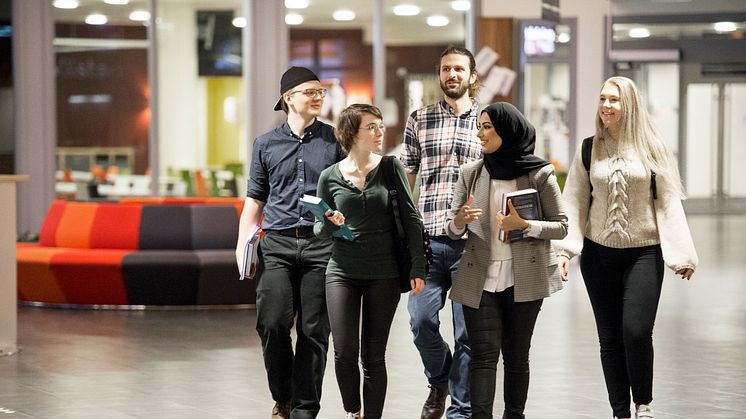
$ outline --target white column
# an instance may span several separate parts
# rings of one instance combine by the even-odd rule
[[[20,185],[18,192],[18,214],[17,227],[19,232],[38,233],[43,222],[46,212],[54,197],[55,152],[57,143],[56,134],[56,110],[55,65],[53,45],[54,31],[51,2],[47,0],[14,0],[12,5],[13,17],[13,46],[15,102],[15,167],[16,173],[25,173],[30,175],[30,182]]]
[[[17,338],[17,300],[16,255],[15,247],[16,243],[16,182],[25,182],[29,176],[9,175],[0,175],[0,226],[0,356],[12,355],[18,351]]]
[[[245,177],[248,177],[248,169],[251,158],[253,140],[259,135],[271,129],[285,119],[285,114],[281,111],[274,111],[273,107],[280,97],[280,79],[283,72],[288,69],[289,33],[287,26],[284,22],[285,9],[282,1],[244,0],[244,10],[248,22],[243,35],[243,65],[247,122],[246,136],[242,140],[241,150],[246,150],[244,157]]]

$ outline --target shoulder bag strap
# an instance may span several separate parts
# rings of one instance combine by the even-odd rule
[[[382,158],[380,170],[382,170],[382,175],[388,191],[398,235],[400,237],[406,237],[406,236],[401,219],[397,184],[394,171],[394,156],[385,156]]]

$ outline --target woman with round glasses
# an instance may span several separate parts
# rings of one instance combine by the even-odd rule
[[[347,154],[346,158],[321,172],[317,193],[334,211],[323,220],[317,220],[315,230],[318,236],[329,236],[344,222],[355,234],[357,239],[350,241],[334,238],[332,253],[327,270],[326,289],[327,304],[335,351],[335,370],[347,418],[360,418],[361,406],[358,354],[361,354],[364,379],[363,388],[363,402],[366,419],[377,419],[382,417],[387,384],[385,353],[391,325],[400,297],[397,262],[392,241],[396,230],[389,201],[388,190],[380,167],[385,128],[380,110],[374,106],[355,103],[341,112],[336,130],[337,139]],[[399,201],[404,209],[402,222],[407,234],[412,257],[411,284],[413,297],[424,288],[425,260],[421,237],[419,213],[406,188],[402,187],[403,195]],[[407,185],[403,165],[395,158],[394,164],[396,179],[402,185]]]

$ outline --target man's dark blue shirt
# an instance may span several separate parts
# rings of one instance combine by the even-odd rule
[[[303,194],[316,195],[318,179],[321,171],[342,159],[344,155],[334,135],[332,127],[317,120],[304,130],[303,139],[292,132],[287,122],[256,138],[254,143],[247,192],[247,197],[252,198],[265,203],[262,227],[265,230],[281,230],[290,228],[313,227],[315,218],[299,201]]]

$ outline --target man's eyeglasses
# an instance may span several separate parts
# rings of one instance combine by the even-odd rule
[[[301,93],[310,98],[315,98],[316,96],[320,96],[321,98],[325,97],[327,93],[327,89],[321,88],[323,89],[308,89],[302,90],[292,91],[287,94],[292,95],[296,93]]]
[[[381,122],[382,123],[372,123],[360,128],[360,129],[364,129],[368,131],[371,135],[375,135],[376,131],[377,130],[383,133],[385,132],[386,128],[385,124]]]

